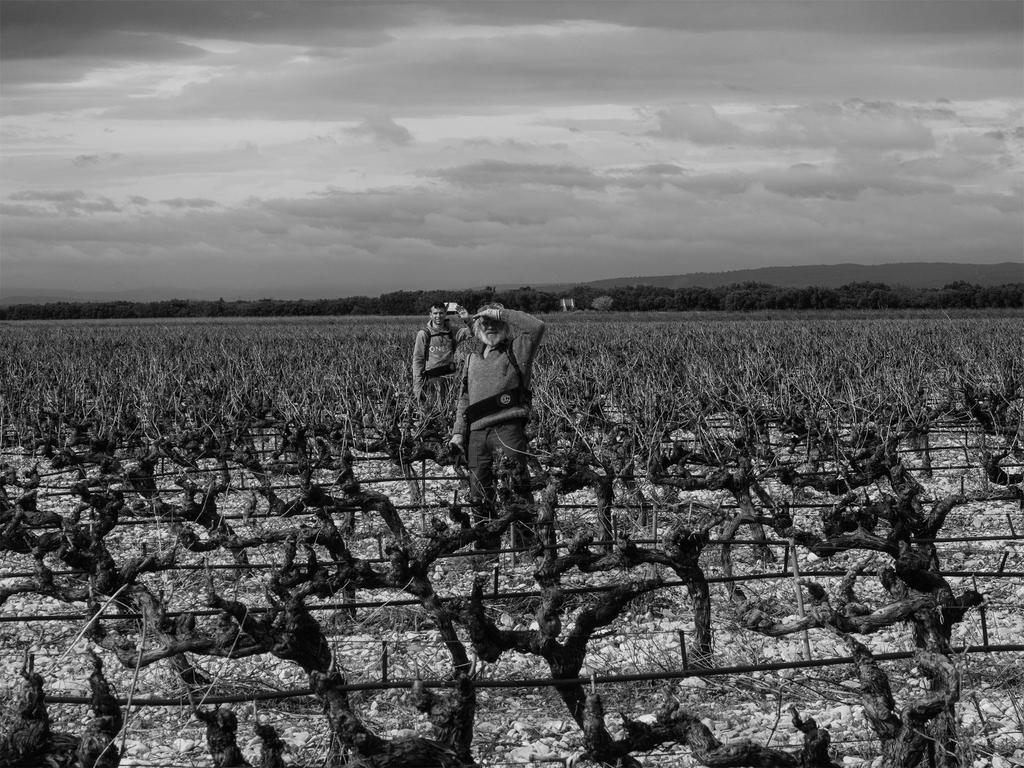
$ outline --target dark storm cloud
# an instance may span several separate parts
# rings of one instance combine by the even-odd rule
[[[601,21],[625,25],[710,31],[745,29],[774,30],[800,29],[851,34],[867,33],[900,36],[908,34],[940,34],[957,35],[967,33],[1008,34],[1024,25],[1024,7],[1016,0],[928,0],[928,13],[922,13],[922,0],[842,0],[838,2],[808,2],[804,0],[752,0],[726,3],[701,1],[679,2],[656,0],[649,2],[607,2],[603,0],[579,0],[559,3],[525,2],[505,4],[477,3],[452,3],[445,6],[451,15],[467,22],[517,24],[542,23],[568,19]]]
[[[247,79],[242,72],[191,86],[181,101],[136,102],[127,114],[173,117],[188,114],[270,116],[280,114],[349,114],[383,103],[404,105],[408,111],[475,103],[486,110],[488,104],[523,100],[582,103],[629,96],[635,103],[663,96],[670,83],[681,93],[719,92],[728,85],[749,93],[818,91],[857,95],[868,88],[886,90],[900,69],[917,79],[919,96],[984,96],[1021,82],[1022,53],[1019,40],[1024,4],[1017,2],[874,1],[810,2],[565,2],[405,3],[255,2],[106,2],[6,2],[0,4],[5,94],[18,94],[20,83],[72,80],[98,61],[212,60],[186,38],[203,38],[298,46],[314,61],[300,76],[286,67]],[[573,38],[571,46],[557,34],[518,34],[513,38],[454,39],[439,47],[410,40],[388,47],[392,33],[424,23],[548,24],[565,31],[567,23],[603,22],[608,28]],[[349,54],[381,47],[381,56],[354,57]],[[831,80],[816,83],[815,71],[831,72]],[[640,29],[631,43],[617,33]],[[1006,73],[993,82],[991,67]],[[67,101],[65,110],[85,105]],[[15,63],[31,59],[30,69]]]
[[[0,6],[0,55],[5,59],[75,56],[117,57],[130,54],[155,59],[188,53],[188,46],[174,43],[168,36],[200,37],[239,41],[280,43],[304,46],[370,44],[383,40],[383,30],[408,24],[418,16],[415,5],[388,3],[347,3],[271,0],[263,2],[244,0],[148,0],[139,3],[120,0],[25,0],[5,0]]]
[[[632,102],[664,95],[666,81],[682,88],[688,81],[685,62],[672,62],[679,56],[680,42],[665,33],[657,33],[637,51],[628,51],[629,65],[607,55],[609,48],[620,42],[614,29],[573,38],[571,42],[536,30],[515,35],[513,40],[483,36],[449,40],[409,40],[355,54],[342,61],[314,57],[302,68],[284,65],[263,72],[257,60],[248,71],[236,67],[205,82],[189,84],[174,101],[150,100],[125,104],[112,114],[130,117],[171,119],[182,114],[230,117],[269,117],[311,115],[341,119],[361,118],[385,105],[393,112],[400,107],[405,115],[503,111],[524,104],[572,104],[602,102],[625,96]]]
[[[65,37],[57,35],[52,27],[25,26],[20,28],[4,26],[3,31],[3,61],[8,62],[23,60],[35,60],[47,58],[94,59],[106,62],[110,61],[143,59],[148,61],[185,59],[203,55],[205,51],[200,48],[173,40],[162,34],[116,30],[97,30],[89,36],[73,35]],[[39,79],[54,80],[58,78],[54,75]]]
[[[927,12],[922,12],[922,0],[843,0],[839,2],[807,2],[803,0],[752,0],[726,3],[701,1],[645,0],[638,2],[609,2],[605,0],[580,0],[576,2],[480,2],[468,0],[449,2],[324,2],[320,0],[227,0],[149,0],[135,4],[118,0],[5,0],[0,11],[3,27],[14,30],[37,26],[55,31],[48,51],[57,50],[61,40],[90,37],[95,33],[115,28],[140,32],[165,31],[184,35],[308,44],[309,40],[331,40],[338,29],[374,33],[427,20],[494,25],[546,24],[561,21],[597,21],[627,26],[701,31],[758,30],[803,30],[844,34],[908,35],[1014,34],[1024,23],[1024,8],[1018,0],[927,0]],[[16,50],[4,55],[24,55]]]
[[[465,112],[497,113],[523,105],[663,102],[667,98],[720,99],[725,82],[739,83],[750,98],[791,100],[849,98],[872,93],[889,99],[908,97],[908,83],[913,83],[913,97],[926,100],[940,97],[985,98],[1019,92],[1019,73],[1012,69],[993,70],[977,67],[923,66],[900,45],[840,37],[809,38],[793,31],[779,32],[777,39],[730,32],[703,35],[652,29],[630,34],[615,27],[573,32],[570,38],[523,30],[509,39],[486,37],[436,41],[409,40],[352,54],[341,61],[314,57],[300,69],[284,61],[266,72],[255,59],[250,68],[232,67],[204,81],[188,85],[175,100],[140,100],[119,104],[118,114],[127,117],[177,119],[182,115],[233,117],[317,116],[332,119],[354,119],[384,108],[394,115],[400,104],[403,116]],[[1021,62],[1020,46],[1011,38],[999,43]],[[972,48],[986,48],[990,41],[970,40]]]
[[[35,83],[75,82],[97,67],[109,67],[121,63],[214,63],[217,57],[183,38],[201,38],[298,46],[330,52],[333,57],[346,48],[375,45],[387,39],[386,28],[401,27],[415,17],[387,4],[353,5],[347,3],[226,0],[109,0],[36,1],[4,0],[0,5],[0,59],[5,63],[0,88],[8,100],[7,114],[31,111],[31,107],[14,100]],[[92,91],[75,100],[73,93],[64,97],[59,109],[70,110],[99,106]]]

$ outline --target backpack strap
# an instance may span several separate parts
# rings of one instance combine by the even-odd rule
[[[504,349],[511,365],[516,372],[519,382],[519,388],[525,395],[527,405],[532,399],[532,391],[525,386],[525,378],[521,368],[515,355],[510,341],[506,341],[504,345]],[[468,355],[463,362],[460,375],[462,380],[462,392],[468,395],[468,381],[469,361],[473,355]]]
[[[519,389],[524,393],[525,399],[525,404],[529,405],[532,400],[532,393],[530,389],[525,386],[525,378],[514,353],[512,344],[510,341],[506,343],[506,352],[510,362],[517,374],[519,381]]]

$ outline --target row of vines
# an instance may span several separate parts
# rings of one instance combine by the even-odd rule
[[[468,503],[465,470],[448,451],[450,413],[418,411],[410,394],[411,320],[357,320],[10,324],[0,327],[0,667],[0,766],[289,766],[460,767],[538,764],[620,766],[995,766],[1024,753],[1024,716],[1015,702],[1024,691],[1024,468],[1024,322],[1010,317],[592,321],[552,318],[535,367],[530,499],[499,473],[498,505],[487,518]],[[527,545],[514,531],[533,529]]]

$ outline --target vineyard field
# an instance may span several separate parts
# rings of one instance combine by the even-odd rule
[[[448,448],[454,402],[423,413],[412,398],[409,362],[418,321],[408,318],[0,323],[0,752],[0,766],[205,768],[301,766],[400,768],[783,766],[1002,768],[1024,764],[1024,464],[1024,314],[992,312],[951,316],[867,313],[760,316],[570,314],[551,316],[534,366],[529,497],[517,494],[510,474],[499,472],[498,503],[484,511],[470,500],[467,469]]]

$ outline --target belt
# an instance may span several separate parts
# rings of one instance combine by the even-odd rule
[[[473,403],[466,408],[465,415],[467,424],[471,424],[477,420],[509,408],[522,405],[529,406],[531,399],[529,391],[517,387]]]

